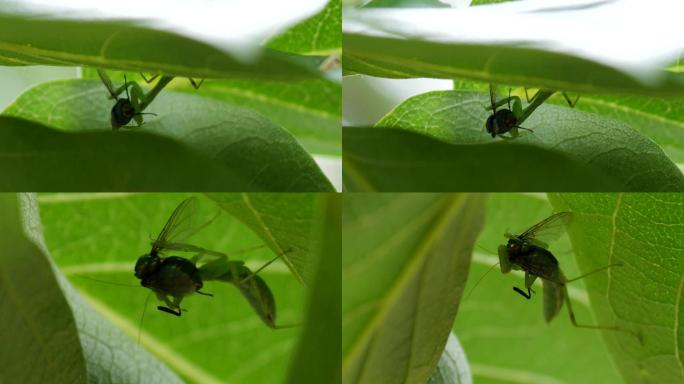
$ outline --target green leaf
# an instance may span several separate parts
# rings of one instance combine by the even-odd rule
[[[129,334],[132,342],[137,338],[142,314],[148,300],[142,328],[141,344],[189,382],[206,383],[231,382],[267,383],[282,382],[287,376],[289,361],[297,349],[299,333],[307,331],[300,327],[276,330],[267,328],[233,285],[214,281],[206,282],[202,290],[211,293],[214,297],[196,295],[185,298],[181,304],[187,311],[179,318],[156,310],[157,300],[132,274],[137,257],[150,250],[150,238],[158,233],[177,204],[188,196],[171,194],[56,194],[40,196],[41,212],[47,244],[56,263],[91,305]],[[191,244],[229,254],[233,260],[244,260],[250,269],[255,270],[275,256],[268,248],[240,252],[264,243],[263,239],[237,220],[227,215],[221,215],[210,225],[186,241]],[[276,261],[259,273],[273,291],[277,310],[276,324],[297,324],[310,315],[304,307],[304,300],[308,293],[281,261]],[[217,206],[206,199],[201,199],[197,214],[200,222],[215,215]],[[318,210],[314,234],[322,234],[323,212]],[[322,358],[337,351],[324,349],[319,351]],[[271,194],[271,200],[276,201],[288,195]],[[111,346],[105,342],[100,345],[104,351]],[[315,244],[320,244],[321,239],[309,238]],[[128,285],[132,287],[108,284],[104,282]],[[178,254],[189,257],[193,254]]]
[[[601,335],[608,336],[609,331],[603,332],[573,327],[564,307],[557,317],[547,324],[543,316],[543,289],[539,281],[533,288],[536,292],[529,301],[512,291],[513,286],[524,286],[524,274],[515,271],[503,276],[498,265],[497,247],[506,243],[505,232],[520,233],[562,208],[551,206],[543,194],[490,194],[486,209],[485,225],[472,258],[468,282],[453,329],[466,352],[475,383],[489,384],[534,383],[619,383],[623,381],[611,360]],[[604,280],[605,272],[568,284],[569,293],[578,323],[601,324],[594,318],[584,285],[593,279]],[[580,275],[568,238],[564,236],[550,244],[548,249],[554,254],[566,276],[570,279]]]
[[[521,131],[521,136],[513,140],[492,139],[485,131],[484,123],[491,112],[484,110],[489,101],[488,95],[476,92],[440,91],[419,95],[409,99],[397,107],[376,125],[385,129],[344,128],[344,159],[345,187],[349,190],[426,190],[499,190],[567,190],[684,190],[684,176],[658,146],[623,123],[600,116],[551,105],[542,105],[521,125],[535,132]],[[514,159],[514,166],[507,166]]]
[[[73,4],[65,9],[63,4],[30,5],[12,1],[4,5],[0,14],[0,56],[4,62],[31,65],[36,64],[70,66],[76,65],[171,74],[179,76],[206,78],[230,78],[239,77],[289,80],[295,78],[313,78],[318,76],[295,55],[259,47],[267,34],[290,25],[319,9],[316,2],[288,7],[289,12],[286,17],[276,12],[281,4],[271,4],[272,16],[266,18],[261,9],[253,6],[244,7],[237,13],[234,4],[208,2],[203,5],[161,2],[147,2],[132,13],[126,13],[132,3],[119,5],[115,8],[104,6],[96,10]],[[244,25],[246,22],[251,27],[240,30],[227,30],[225,26]],[[204,7],[198,12],[191,7]],[[177,15],[189,15],[180,20]],[[215,17],[221,12],[221,18]]]
[[[72,133],[56,131],[42,125],[14,118],[0,116],[0,153],[3,159],[0,163],[0,190],[100,190],[104,191],[119,190],[197,189],[212,190],[248,190],[254,188],[242,176],[218,166],[211,160],[190,150],[185,146],[166,138],[142,132],[131,135],[126,133],[109,131]],[[169,164],[174,164],[173,173],[174,177],[170,177]]]
[[[684,197],[680,194],[565,194],[551,195],[550,199],[556,210],[568,210],[574,212],[574,221],[568,232],[581,270],[583,274],[609,263],[622,262],[625,266],[611,268],[606,272],[586,279],[590,302],[598,324],[616,325],[641,334],[643,344],[630,334],[605,331],[601,332],[614,362],[627,383],[654,382],[683,382],[684,328],[680,319],[684,311],[681,298],[684,287]]]
[[[211,179],[215,173],[207,172],[203,184],[224,185],[223,190],[328,191],[334,189],[310,156],[288,132],[252,111],[193,95],[170,92],[162,92],[145,112],[157,113],[158,117],[148,117],[140,132],[111,132],[109,120],[112,101],[107,99],[106,89],[99,81],[68,80],[41,84],[26,92],[2,113],[6,116],[15,116],[39,122],[62,130],[80,132],[75,136],[96,138],[100,143],[87,142],[87,147],[74,142],[69,145],[28,137],[21,138],[15,147],[20,145],[19,157],[26,153],[51,155],[58,153],[83,167],[83,161],[97,153],[98,163],[118,170],[120,161],[128,156],[121,153],[107,158],[101,154],[111,150],[104,139],[113,137],[130,142],[139,141],[133,146],[144,152],[147,148],[148,158],[156,155],[143,140],[155,136],[160,140],[176,142],[176,147],[182,147],[212,161],[212,168],[233,176],[229,179]],[[199,189],[197,185],[186,179],[175,177],[164,184],[174,185],[168,189]],[[122,177],[149,177],[151,173],[136,174],[143,165],[138,161],[135,166],[130,166]],[[163,162],[167,165],[163,177],[175,171],[169,166],[184,168],[184,164],[166,157]],[[107,189],[81,176],[80,181],[91,187],[82,189]],[[70,135],[43,132],[42,136],[58,136],[63,143]],[[201,176],[199,171],[207,167],[196,167],[194,180]],[[147,188],[131,183],[132,188],[138,190]],[[51,163],[41,162],[42,167],[49,167]],[[235,183],[230,180],[238,179],[242,184]],[[113,177],[111,173],[101,176]]]
[[[4,250],[0,255],[0,311],[3,326],[0,332],[4,346],[0,350],[0,381],[5,382],[37,383],[48,380],[58,383],[85,382],[86,378],[85,360],[76,329],[76,322],[66,300],[59,290],[59,285],[53,274],[51,266],[38,246],[30,241],[24,232],[26,206],[22,207],[16,194],[0,194],[0,233],[0,245]]]
[[[234,80],[209,80],[204,82],[199,92],[202,96],[253,109],[289,131],[310,153],[340,156],[341,152],[341,85],[330,80],[309,80],[293,82]],[[197,92],[185,82],[181,82],[182,86],[173,88],[193,93]]]
[[[655,95],[684,93],[684,74],[664,70],[669,56],[673,62],[683,47],[674,39],[663,39],[662,34],[650,29],[636,39],[627,38],[633,34],[632,23],[647,17],[657,25],[667,25],[675,10],[665,7],[650,7],[638,13],[629,4],[606,2],[583,8],[565,2],[553,8],[539,3],[500,4],[463,10],[449,9],[380,9],[352,10],[344,13],[343,43],[344,47],[343,60],[346,72],[393,78],[463,78],[495,83],[514,84],[585,93],[637,93]],[[583,31],[559,31],[569,26],[581,24],[585,20]],[[621,36],[629,45],[615,45],[614,36]],[[610,33],[605,33],[605,25],[611,25]],[[613,18],[620,14],[619,23]],[[659,45],[651,44],[657,38]]]
[[[291,28],[282,34],[274,38],[267,43],[267,47],[284,51],[306,55],[316,55],[321,56],[340,53],[342,49],[341,27],[342,21],[342,11],[341,0],[329,0],[326,6],[321,12]]]
[[[427,7],[442,8],[449,8],[449,5],[441,2],[437,0],[372,0],[363,6],[363,8],[423,8]]]
[[[457,310],[469,263],[472,246],[482,225],[483,196],[423,194],[350,194],[344,196],[342,278],[344,282],[342,309],[343,313],[342,370],[344,383],[426,383],[439,361]]]
[[[208,194],[223,210],[237,218],[261,237],[266,244],[277,254],[285,253],[283,259],[296,277],[302,282],[310,283],[314,275],[312,268],[316,262],[311,260],[319,246],[313,240],[314,231],[320,223],[316,222],[320,209],[317,196],[313,194],[262,194],[256,193],[246,194]]]
[[[465,353],[462,348],[452,330],[449,336],[446,346],[440,358],[439,363],[429,379],[428,384],[468,384],[472,383],[472,378]]]
[[[652,98],[633,96],[613,96],[583,95],[575,108],[625,122],[641,133],[647,136],[659,145],[672,160],[678,163],[684,163],[684,98]],[[563,99],[556,98],[559,102],[566,103]]]
[[[293,359],[288,377],[288,383],[295,384],[341,384],[341,323],[342,319],[341,310],[341,257],[342,247],[341,240],[342,234],[341,230],[342,200],[341,195],[331,194],[318,203],[325,208],[324,222],[318,227],[319,231],[318,235],[322,240],[316,253],[317,265],[317,273],[310,292],[308,307],[308,315],[305,328],[301,337],[296,359]],[[330,351],[333,353],[321,353],[321,351]],[[311,366],[315,361],[315,367]]]
[[[4,260],[5,272],[10,274],[3,285],[11,291],[3,293],[3,297],[14,297],[9,308],[3,308],[5,327],[10,333],[2,338],[9,341],[15,347],[8,350],[11,354],[1,360],[9,365],[2,367],[0,378],[4,382],[42,383],[47,381],[59,383],[86,382],[116,382],[139,383],[152,376],[163,382],[176,383],[180,381],[171,371],[89,307],[59,272],[54,272],[43,237],[35,196],[29,195],[16,196],[5,194],[0,196],[0,210],[3,214],[3,234],[8,234],[0,242],[7,239],[4,249],[13,251],[3,253],[9,256],[20,256],[21,260]],[[31,366],[23,366],[27,356],[31,356]],[[28,326],[30,336],[18,332]],[[19,323],[11,324],[13,315],[18,315]]]

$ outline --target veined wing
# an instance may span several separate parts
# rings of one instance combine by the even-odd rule
[[[495,113],[496,111],[495,105],[496,101],[496,90],[495,85],[490,83],[489,87],[490,89],[490,100],[492,108],[492,113]]]
[[[570,212],[559,212],[547,218],[536,224],[518,236],[522,240],[526,240],[532,242],[536,241],[546,243],[551,241],[561,236],[565,231],[565,227],[572,219],[574,215]]]
[[[164,247],[164,244],[181,241],[189,237],[205,226],[206,224],[198,227],[196,224],[197,197],[190,197],[181,202],[175,209],[169,218],[161,231],[157,237],[152,243],[153,249],[159,250]]]
[[[155,241],[155,246],[161,249],[173,251],[186,252],[190,252],[205,255],[216,256],[223,257],[227,259],[228,257],[227,255],[221,252],[211,250],[190,244],[182,243],[171,242],[161,241]]]

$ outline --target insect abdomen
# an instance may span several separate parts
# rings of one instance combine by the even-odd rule
[[[559,271],[558,262],[551,252],[543,248],[531,245],[528,248],[529,252],[520,257],[516,261],[524,271],[535,275],[543,279],[554,281],[559,281]]]

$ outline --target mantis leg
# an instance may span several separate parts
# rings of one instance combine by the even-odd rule
[[[568,104],[571,108],[574,108],[578,101],[580,97],[579,93],[573,102],[571,100],[567,94],[566,92],[562,92],[562,94]]]
[[[105,86],[110,94],[110,99],[117,99],[120,94],[126,90],[130,83],[125,81],[123,85],[117,88],[115,88],[111,80],[104,70],[100,69],[97,69],[97,72],[102,82]]]
[[[279,254],[275,257],[264,264],[255,271],[250,273],[249,276],[246,277],[240,280],[237,284],[242,284],[253,278],[255,276],[261,271],[275,261],[284,255],[290,252],[292,252],[292,249],[287,249]]]
[[[562,289],[563,293],[565,302],[567,307],[570,319],[573,325],[574,326],[579,328],[596,329],[610,330],[626,332],[630,333],[634,335],[641,340],[641,339],[637,333],[615,326],[607,326],[589,325],[581,324],[577,323],[570,299],[567,291],[567,287],[563,284]]]
[[[509,109],[513,112],[517,119],[518,118],[522,115],[523,108],[522,110],[522,103],[520,98],[516,96],[508,97],[509,101],[513,99],[513,103],[512,108],[509,103]]]
[[[214,260],[218,260],[222,259],[228,261],[228,255],[219,252],[203,249],[201,249],[198,253],[193,256],[191,260],[194,264],[196,264],[204,260],[209,257]]]
[[[522,108],[522,104],[520,98],[517,96],[510,96],[496,102],[492,105],[496,108],[506,105],[508,105],[511,110],[515,113],[515,105],[517,104],[520,111]],[[513,109],[511,109],[510,105],[511,99],[513,102]],[[490,106],[485,108],[489,110],[493,108]]]
[[[180,303],[183,297],[174,297],[173,301],[170,300],[167,295],[161,293],[157,293],[157,298],[165,302],[166,307],[162,306],[158,306],[157,309],[164,312],[177,316],[181,316],[181,312]],[[177,311],[174,311],[173,308],[177,309]]]
[[[145,77],[145,76],[141,71],[140,75],[147,84],[148,82],[148,84],[155,80],[159,75],[160,74],[155,74],[149,78],[149,79]]]
[[[528,104],[537,97],[537,96],[541,90],[539,90],[530,98],[528,94],[528,90],[526,86],[524,89],[526,97],[526,100]]]
[[[525,275],[525,285],[527,292],[526,294],[522,289],[521,289],[517,287],[513,287],[513,290],[521,295],[527,299],[531,299],[531,292],[535,293],[531,288],[534,282],[537,278],[537,276],[526,272]]]
[[[198,90],[203,83],[205,79],[203,79],[197,83],[194,79],[190,78],[188,78],[189,82],[190,82],[194,89]]]
[[[128,84],[130,84],[130,101],[136,113],[133,117],[139,127],[144,123],[141,113],[142,112],[141,105],[141,101],[144,97],[144,92],[140,86],[136,82],[132,81]]]
[[[174,76],[170,76],[164,75],[155,85],[152,89],[143,96],[140,101],[140,112],[141,112],[151,104],[154,99],[163,88],[169,83],[173,80]]]

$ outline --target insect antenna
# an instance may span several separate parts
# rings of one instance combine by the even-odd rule
[[[129,101],[130,100],[130,96],[128,90],[128,85],[126,76],[124,73],[124,88],[126,92],[126,97]]]
[[[139,285],[120,283],[112,282],[104,280],[102,280],[78,274],[73,274],[73,277],[74,276],[85,279],[95,281],[100,283],[119,286],[132,287],[139,288]]]
[[[512,88],[509,88],[508,101],[508,109],[511,110],[510,99],[511,101],[511,94]]]
[[[468,299],[474,290],[489,272],[495,267],[499,265],[499,262],[497,262],[489,268],[477,281],[475,284],[470,290],[466,296],[465,299]]]
[[[141,332],[144,318],[149,299],[152,292],[151,290],[146,297],[144,305],[143,310],[139,324],[139,328],[137,342],[139,346],[140,344],[141,336]]]

